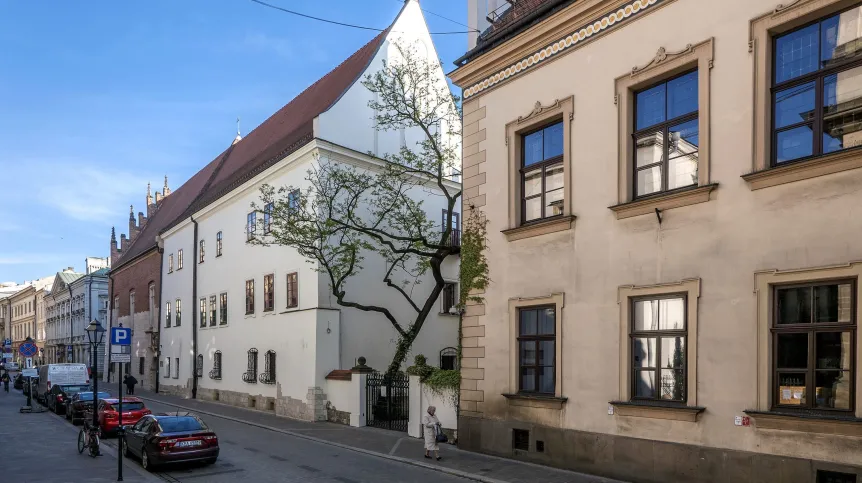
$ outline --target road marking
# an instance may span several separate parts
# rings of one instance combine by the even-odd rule
[[[204,473],[196,474],[184,475],[181,477],[185,480],[189,479],[198,478],[228,474],[241,472],[246,471],[243,469],[234,469],[230,470],[225,470],[213,472]]]
[[[290,461],[288,459],[275,455],[269,455],[270,458],[279,461],[286,462]]]
[[[321,470],[317,468],[305,465],[298,465],[298,467],[306,470],[310,472],[320,472]]]
[[[390,455],[394,455],[401,443],[405,438],[399,438],[395,443],[391,449],[388,454]]]

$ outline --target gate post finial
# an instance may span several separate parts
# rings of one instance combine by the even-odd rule
[[[357,365],[352,368],[352,372],[357,373],[370,373],[375,371],[372,368],[366,365],[366,358],[361,356],[357,360]]]

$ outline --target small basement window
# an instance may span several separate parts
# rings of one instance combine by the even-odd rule
[[[529,451],[529,431],[520,429],[513,429],[513,450]]]
[[[817,472],[816,483],[857,483],[857,476],[853,474],[833,471],[818,470]]]

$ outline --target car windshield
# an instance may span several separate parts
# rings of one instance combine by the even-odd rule
[[[88,390],[90,388],[87,386],[63,386],[62,388],[64,392],[70,395],[71,395],[84,391]]]
[[[205,425],[201,421],[194,417],[190,416],[182,416],[178,417],[159,418],[159,424],[164,432],[169,432],[167,433],[175,432],[194,431],[206,429]]]
[[[131,402],[123,401],[122,408],[123,412],[131,411],[135,411],[139,410],[144,409],[144,404],[141,402]],[[114,410],[119,410],[119,403],[114,403],[116,404],[112,404]]]
[[[93,399],[93,393],[91,392],[83,392],[79,393],[79,399],[82,401],[92,401]],[[103,392],[99,392],[98,395],[99,399],[107,398],[110,397],[110,394]]]

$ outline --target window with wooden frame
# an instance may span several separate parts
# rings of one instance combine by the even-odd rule
[[[207,308],[206,297],[200,299],[199,304],[200,327],[203,328],[207,327]]]
[[[200,240],[199,243],[199,263],[203,263],[205,259],[205,240]]]
[[[274,274],[264,275],[264,296],[264,302],[263,311],[266,312],[272,311],[274,308],[274,294],[273,290],[274,286]]]
[[[844,11],[815,21],[773,38],[772,117],[772,166],[844,150],[862,145],[862,35],[858,27],[862,13],[862,6],[855,6]]]
[[[176,305],[175,323],[173,324],[177,327],[181,325],[182,304],[180,299],[176,299],[175,303]]]
[[[555,353],[556,311],[554,306],[543,306],[541,307],[525,307],[519,309],[519,333],[518,337],[519,355],[519,393],[536,393],[553,395],[555,393],[556,361]]]
[[[174,270],[174,255],[172,254],[169,255],[168,264],[168,273],[172,273]]]
[[[773,407],[829,411],[855,411],[856,317],[855,280],[777,286],[774,287],[772,332],[774,349],[773,358]]]
[[[271,229],[272,216],[274,205],[275,204],[271,202],[266,204],[264,208],[263,229],[263,234],[266,235],[270,233]]]
[[[258,357],[258,353],[257,349],[253,348],[248,350],[247,357],[247,371],[242,375],[242,380],[247,383],[257,383]]]
[[[299,210],[300,206],[300,190],[297,189],[292,191],[288,195],[288,206],[289,214],[295,213]]]
[[[634,148],[633,198],[694,186],[698,185],[698,152],[699,148],[698,71],[695,70],[664,81],[635,93],[633,142]]]
[[[559,121],[522,135],[521,167],[520,172],[522,187],[521,191],[522,223],[529,223],[563,214],[564,180],[563,158],[564,140],[563,122]]]
[[[287,274],[286,279],[287,308],[298,308],[298,276],[297,272],[292,272]]]
[[[632,299],[630,335],[631,346],[632,380],[631,400],[655,400],[685,403],[687,399],[686,370],[687,348],[686,317],[687,310],[685,294],[673,294],[658,297],[640,298]]]
[[[166,302],[165,323],[165,327],[170,329],[171,325],[171,305],[172,305],[170,301]]]
[[[250,280],[247,280],[245,284],[246,308],[246,315],[254,314],[255,310],[254,301],[254,279]]]
[[[220,317],[219,321],[219,325],[227,325],[227,314],[228,316],[227,307],[227,293],[221,293],[219,297],[220,301],[219,302]]]
[[[221,374],[222,360],[222,353],[219,351],[215,351],[213,354],[213,369],[209,373],[209,377],[214,380],[220,380],[222,376]]]
[[[460,214],[457,212],[451,212],[451,222],[450,220],[451,231],[447,241],[449,246],[460,247],[461,243],[460,230]],[[450,219],[450,213],[448,209],[443,209],[442,214],[441,231],[445,231],[447,223],[447,219]]]
[[[454,309],[457,314],[457,283],[453,282],[445,282],[443,288],[441,295],[441,313],[446,314],[452,314]]]
[[[266,384],[276,384],[276,352],[271,350],[266,352],[264,357],[265,367],[264,372],[260,373],[259,380],[260,382]]]
[[[247,240],[249,241],[253,239],[255,234],[256,228],[256,212],[251,212],[247,214]]]
[[[220,257],[222,254],[222,238],[223,236],[221,231],[218,231],[216,235],[216,257]]]
[[[212,295],[209,299],[210,305],[210,315],[209,326],[213,328],[216,324],[217,311],[216,304],[216,296]]]
[[[177,251],[177,269],[179,270],[183,268],[183,250],[181,249]]]

